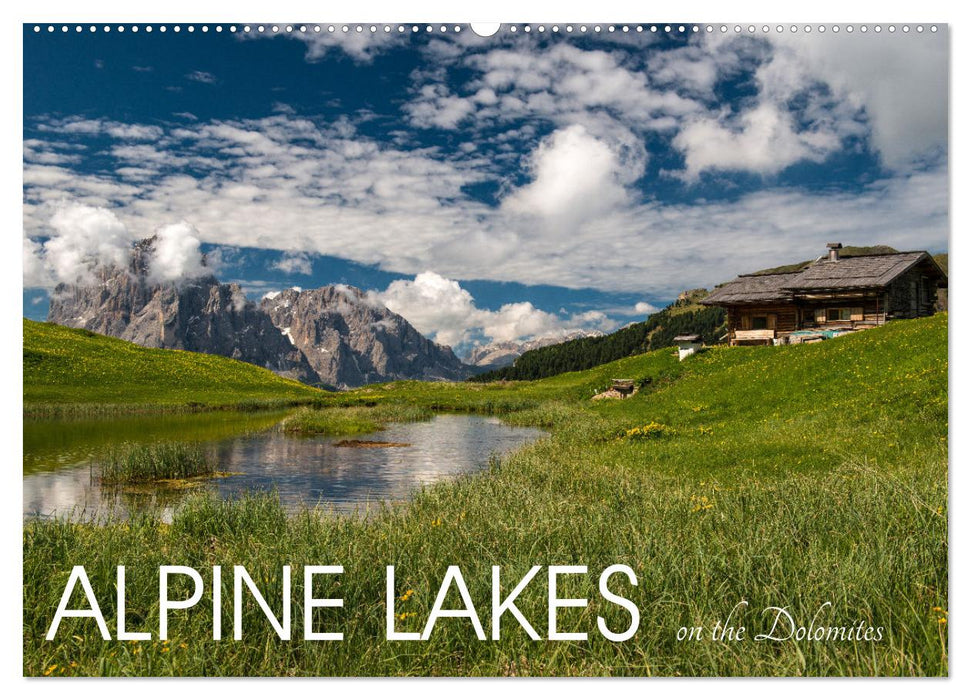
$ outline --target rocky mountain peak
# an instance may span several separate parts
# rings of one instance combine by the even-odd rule
[[[449,348],[437,344],[422,336],[407,320],[375,302],[362,290],[344,285],[332,285],[310,290],[291,289],[266,295],[259,306],[296,348],[300,349],[323,382],[337,386],[353,386],[402,378],[437,380],[461,380],[470,373]]]
[[[61,284],[52,293],[48,321],[117,337],[149,347],[170,348],[221,355],[255,364],[306,383],[342,387],[399,379],[461,380],[471,373],[448,348],[434,344],[403,319],[358,289],[340,284],[309,290],[291,289],[268,295],[258,304],[248,299],[238,283],[221,284],[211,272],[175,282],[159,282],[152,277],[152,259],[157,241],[154,237],[134,243],[127,269],[111,266],[97,269],[94,284]]]

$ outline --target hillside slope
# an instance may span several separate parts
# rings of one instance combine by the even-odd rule
[[[632,324],[610,334],[597,337],[581,338],[529,351],[520,356],[512,366],[475,375],[469,381],[530,380],[553,376],[560,373],[584,370],[619,359],[672,345],[674,336],[685,333],[701,334],[707,344],[714,344],[721,334],[724,321],[724,309],[704,307],[696,303],[707,294],[707,290],[699,289],[682,293],[676,301],[660,311],[651,315],[646,321]]]
[[[295,381],[282,378],[270,371],[250,364],[218,356],[185,351],[147,348],[125,341],[87,331],[23,319],[23,397],[26,410],[45,404],[156,404],[166,406],[198,404],[205,406],[220,406],[244,403],[289,402],[308,400],[321,396],[323,392]]]

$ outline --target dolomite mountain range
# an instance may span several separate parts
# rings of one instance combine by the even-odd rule
[[[426,338],[406,320],[355,287],[337,284],[304,291],[296,288],[268,294],[258,303],[248,299],[238,283],[221,284],[212,274],[176,283],[154,281],[150,273],[153,238],[135,243],[128,267],[102,266],[93,271],[94,279],[84,284],[59,284],[52,293],[48,318],[50,322],[121,338],[148,347],[178,349],[220,355],[262,366],[282,376],[310,384],[340,389],[400,379],[462,380],[478,372],[510,364],[525,351],[576,336],[553,336],[525,342],[492,343],[474,349],[464,364],[450,348]]]

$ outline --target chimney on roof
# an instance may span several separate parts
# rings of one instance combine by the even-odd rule
[[[829,249],[828,260],[834,262],[839,260],[839,250],[843,247],[841,243],[838,242],[834,243],[827,243],[827,248]]]

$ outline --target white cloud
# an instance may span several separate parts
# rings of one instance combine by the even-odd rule
[[[365,28],[360,32],[356,32],[357,25],[349,25],[347,32],[341,31],[343,25],[336,25],[333,32],[327,31],[327,26],[321,26],[321,31],[293,32],[284,35],[288,38],[299,40],[307,46],[305,58],[308,62],[316,62],[336,52],[342,52],[358,63],[370,63],[378,55],[397,45],[408,41],[409,37],[402,37],[396,32],[378,32],[372,33]],[[251,37],[240,34],[241,38],[253,38],[281,36],[253,33]]]
[[[43,259],[43,248],[40,243],[25,236],[23,240],[23,288],[48,288],[53,286],[51,275]]]
[[[63,152],[65,144],[49,144],[45,141],[33,139],[23,141],[23,157],[25,163],[48,165],[64,165],[79,162],[81,158],[80,154]]]
[[[293,274],[312,275],[312,263],[310,257],[306,253],[300,252],[288,252],[283,255],[281,259],[271,265],[272,268],[277,269],[287,274]]]
[[[433,272],[424,272],[417,275],[414,280],[395,280],[382,292],[372,293],[374,300],[385,305],[392,311],[404,317],[422,333],[445,345],[454,346],[466,341],[478,310],[475,305],[472,295],[455,281],[441,276]]]
[[[774,32],[763,38],[714,34],[699,35],[684,47],[651,55],[649,70],[654,81],[716,104],[714,108],[686,120],[678,144],[689,161],[689,177],[707,168],[748,169],[760,173],[774,173],[801,159],[818,160],[839,148],[845,136],[866,137],[888,167],[904,170],[940,157],[946,148],[948,60],[946,39],[938,35],[875,33],[868,35]],[[713,91],[718,79],[737,74],[746,66],[753,69],[758,92],[747,111],[735,114],[720,109]],[[739,148],[739,157],[731,158],[733,144]],[[801,122],[798,129],[792,120],[793,111]],[[756,153],[749,157],[741,152],[754,148]]]
[[[113,212],[103,208],[77,204],[60,204],[56,208],[46,231],[50,236],[43,244],[26,236],[23,240],[23,287],[50,288],[59,283],[90,285],[97,283],[97,270],[102,267],[127,268],[130,260],[133,240],[128,228]],[[197,233],[191,225],[184,222],[160,227],[155,233],[154,250],[149,264],[148,277],[155,282],[167,282],[199,277],[212,272],[214,268],[205,266]]]
[[[395,280],[383,292],[370,292],[369,297],[405,318],[421,332],[437,342],[454,347],[476,340],[497,341],[523,340],[552,335],[565,335],[572,330],[581,329],[609,330],[615,325],[602,313],[594,311],[565,318],[538,309],[530,302],[508,303],[494,311],[477,307],[471,294],[456,281],[427,270],[411,280]]]
[[[94,271],[100,264],[126,265],[129,259],[131,239],[125,226],[115,214],[103,208],[74,204],[60,207],[49,221],[54,234],[43,244],[44,267],[50,272],[50,279],[57,282],[92,284],[95,280]],[[30,273],[36,277],[37,271],[35,266]],[[39,251],[34,248],[31,252],[35,254]]]
[[[159,127],[153,126],[118,124],[113,123],[106,126],[105,131],[108,135],[121,140],[154,140],[160,138],[163,133]]]
[[[651,314],[656,313],[659,309],[655,306],[647,302],[637,302],[633,309],[636,314]]]
[[[189,223],[184,221],[164,226],[157,230],[155,243],[149,270],[149,279],[156,282],[170,282],[201,277],[210,272],[203,263],[203,257],[197,232]]]
[[[184,77],[192,81],[208,84],[214,84],[217,80],[216,76],[206,71],[197,70],[191,72]]]
[[[487,52],[437,51],[439,60],[473,71],[473,77],[461,88],[447,87],[438,70],[422,74],[424,82],[404,108],[414,125],[424,128],[482,127],[525,119],[545,119],[559,127],[571,123],[621,124],[635,132],[666,131],[679,134],[675,146],[685,153],[689,180],[706,170],[745,170],[770,176],[800,161],[820,162],[838,150],[848,136],[868,138],[889,168],[904,169],[941,157],[947,146],[948,43],[942,35],[874,33],[870,35],[784,33],[755,37],[716,33],[695,35],[687,45],[671,50],[648,52],[643,71],[629,53],[610,50],[584,50],[563,41],[545,49],[513,40]],[[734,112],[714,92],[719,79],[743,77],[753,71],[757,93]]]
[[[623,66],[621,53],[598,50],[584,50],[567,43],[559,43],[543,51],[527,43],[519,46],[503,47],[486,52],[461,55],[457,58],[464,68],[472,70],[476,77],[463,87],[464,94],[455,94],[443,85],[424,85],[405,107],[414,125],[421,127],[456,128],[473,108],[476,124],[506,123],[525,118],[544,118],[557,125],[567,125],[578,121],[617,122],[628,128],[647,129],[670,129],[674,124],[670,118],[698,112],[702,107],[692,99],[681,96],[671,89],[656,89],[650,85],[646,73]],[[441,119],[440,112],[449,113],[449,118]]]
[[[462,98],[451,95],[446,87],[441,84],[430,84],[425,86],[420,90],[421,98],[409,104],[407,108],[413,122],[429,127],[436,127],[444,129],[454,129],[475,111],[477,99],[473,98]],[[482,97],[488,101],[490,92],[483,92]]]
[[[617,155],[605,144],[591,135],[583,126],[573,125],[556,131],[542,142],[530,158],[528,165],[533,181],[512,193],[504,200],[503,207],[512,213],[542,218],[559,231],[571,230],[593,217],[624,204],[628,198],[620,180],[621,163]]]
[[[155,140],[161,137],[164,132],[159,126],[128,124],[110,120],[99,119],[68,118],[41,125],[40,130],[45,131],[55,131],[62,134],[97,135],[107,135],[115,139],[135,141]]]
[[[706,117],[689,120],[673,140],[673,145],[684,153],[686,167],[684,175],[688,179],[695,179],[702,172],[710,170],[744,170],[761,174],[774,174],[795,163],[802,161],[822,162],[841,145],[839,137],[831,132],[812,130],[797,130],[792,115],[775,104],[764,102],[733,120]]]
[[[808,37],[785,35],[773,38],[773,62],[778,64],[780,82],[800,71],[829,85],[840,98],[864,109],[872,130],[871,138],[888,166],[901,169],[945,149],[947,142],[949,65],[947,27],[942,27],[939,33],[910,34],[872,33],[866,36],[830,33]]]

